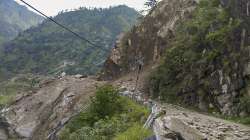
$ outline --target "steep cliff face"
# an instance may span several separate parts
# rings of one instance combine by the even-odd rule
[[[249,104],[250,95],[249,92],[249,53],[250,37],[249,39],[250,19],[249,0],[202,0],[198,1],[190,0],[163,0],[144,18],[141,24],[135,27],[120,40],[107,61],[103,72],[104,78],[111,79],[129,72],[136,70],[140,64],[138,61],[143,61],[144,66],[157,64],[160,65],[154,73],[149,77],[148,88],[149,93],[152,97],[175,103],[181,103],[198,107],[203,110],[210,111],[218,111],[226,115],[239,115],[244,116],[250,113]],[[161,63],[157,60],[162,60]]]
[[[180,19],[184,19],[189,17],[190,13],[194,10],[197,0],[163,0],[155,7],[152,10],[147,16],[142,19],[140,24],[134,27],[131,31],[124,35],[117,41],[116,46],[113,50],[109,57],[104,66],[103,74],[105,79],[111,79],[122,75],[128,72],[133,71],[137,69],[138,60],[142,60],[144,66],[154,63],[159,60],[168,44],[170,39],[173,38],[175,28],[177,24]]]

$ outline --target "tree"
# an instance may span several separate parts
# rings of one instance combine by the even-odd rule
[[[108,116],[111,116],[116,113],[122,110],[122,104],[121,99],[118,92],[120,92],[112,86],[110,85],[106,85],[102,87],[101,87],[97,90],[96,95],[92,100],[91,108],[91,112],[97,117],[99,118],[97,119],[102,119]]]

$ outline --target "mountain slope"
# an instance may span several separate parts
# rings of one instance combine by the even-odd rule
[[[20,34],[17,38],[10,42],[5,44],[0,55],[1,60],[0,64],[2,69],[2,72],[6,74],[7,71],[13,73],[24,73],[47,74],[56,74],[63,71],[71,74],[80,73],[87,74],[96,72],[102,63],[107,53],[88,44],[84,41],[78,38],[71,33],[66,31],[50,21],[46,20],[37,27],[32,28]],[[136,23],[137,17],[140,15],[135,10],[126,6],[119,6],[107,9],[91,9],[81,8],[75,11],[73,11],[62,13],[54,17],[55,20],[90,40],[99,46],[108,49],[113,46],[114,42],[119,34],[130,29],[130,27]]]
[[[1,25],[0,32],[0,44],[4,42],[4,41],[8,41],[12,39],[18,35],[18,33],[27,29],[32,26],[36,25],[42,21],[43,19],[42,17],[30,11],[25,7],[20,5],[13,0],[1,0],[0,3],[0,27]]]
[[[249,104],[250,106],[249,77],[250,73],[249,60],[249,32],[250,28],[249,2],[242,0],[202,0],[198,2],[197,0],[164,0],[152,10],[139,26],[136,27],[124,36],[118,43],[118,47],[114,49],[109,58],[105,63],[105,67],[103,71],[104,78],[109,79],[115,78],[119,75],[127,74],[138,70],[139,65],[138,61],[143,61],[145,69],[160,64],[148,78],[147,87],[150,96],[169,102],[187,105],[196,107],[204,111],[218,112],[224,115],[235,116],[247,116],[250,112]]]

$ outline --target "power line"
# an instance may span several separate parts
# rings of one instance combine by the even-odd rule
[[[30,4],[24,1],[25,0],[19,0],[26,5],[40,14],[53,22],[64,29],[68,31],[77,37],[86,42],[92,46],[102,50],[106,52],[109,52],[109,50],[105,48],[104,48],[101,46],[97,45],[84,37],[73,31],[67,27],[62,24],[58,22],[52,18],[48,16],[39,10],[34,7]]]

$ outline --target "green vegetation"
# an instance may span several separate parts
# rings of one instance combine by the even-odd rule
[[[0,109],[6,105],[8,105],[12,100],[13,102],[13,97],[14,99],[13,95],[0,95]]]
[[[77,116],[73,119],[71,121],[64,129],[60,136],[60,140],[109,140],[113,139],[118,140],[122,140],[127,137],[131,140],[141,140],[150,135],[151,131],[142,129],[142,124],[146,119],[149,112],[147,109],[135,103],[126,97],[122,97],[118,95],[118,90],[113,87],[109,85],[107,85],[97,89],[96,96],[92,98],[91,103],[87,110],[88,111],[83,112]],[[141,137],[135,136],[135,132],[136,134],[140,133]],[[137,130],[131,134],[130,132]]]
[[[114,139],[115,140],[144,140],[146,138],[151,136],[152,134],[153,133],[149,130],[144,129],[140,126],[142,125],[136,124],[130,128],[126,131],[122,133],[117,135]]]
[[[223,116],[222,118],[227,120],[232,121],[234,122],[243,124],[248,125],[250,126],[250,117],[227,117]]]
[[[16,2],[13,0],[1,0],[0,3],[0,44],[2,43],[10,40],[17,36],[20,32],[25,30],[32,26],[36,25],[44,19],[40,16],[30,11],[25,7],[20,5]]]
[[[100,68],[109,52],[105,52],[88,44],[87,42],[82,40],[48,20],[45,20],[43,23],[20,34],[17,38],[3,46],[2,55],[0,51],[0,57],[1,61],[0,65],[0,69],[5,75],[13,73],[15,74],[20,73],[29,73],[47,75],[55,75],[64,71],[68,74],[95,74]],[[104,49],[110,50],[113,46],[116,39],[119,34],[128,30],[135,24],[139,15],[138,12],[133,9],[126,6],[118,6],[105,9],[93,9],[81,8],[74,11],[62,12],[53,18],[55,20],[81,35],[81,36],[85,37]]]
[[[12,102],[16,95],[22,93],[29,91],[36,88],[38,86],[40,79],[39,77],[29,76],[31,75],[24,75],[26,76],[22,76],[16,77],[10,80],[3,82],[0,83],[0,108],[6,105],[7,105]]]
[[[238,36],[241,30],[239,30],[242,24],[242,21],[231,16],[228,8],[223,8],[220,4],[219,0],[201,0],[194,12],[192,13],[191,18],[181,22],[177,25],[176,34],[165,54],[165,57],[162,62],[161,65],[151,77],[149,82],[153,92],[151,93],[153,97],[159,97],[163,100],[168,102],[192,105],[197,106],[200,101],[204,102],[207,104],[212,103],[217,108],[219,107],[214,94],[215,94],[221,91],[221,87],[218,83],[219,79],[215,72],[222,70],[224,75],[228,75],[232,80],[233,78],[233,73],[239,73],[238,69],[234,67],[236,64],[243,65],[245,61],[244,48],[240,48],[240,45],[235,42],[241,42]],[[245,104],[249,102],[250,101],[241,101]],[[235,102],[240,102],[237,98]],[[244,106],[249,109],[249,105]],[[230,84],[236,84],[234,81]],[[244,96],[243,92],[240,96]]]

